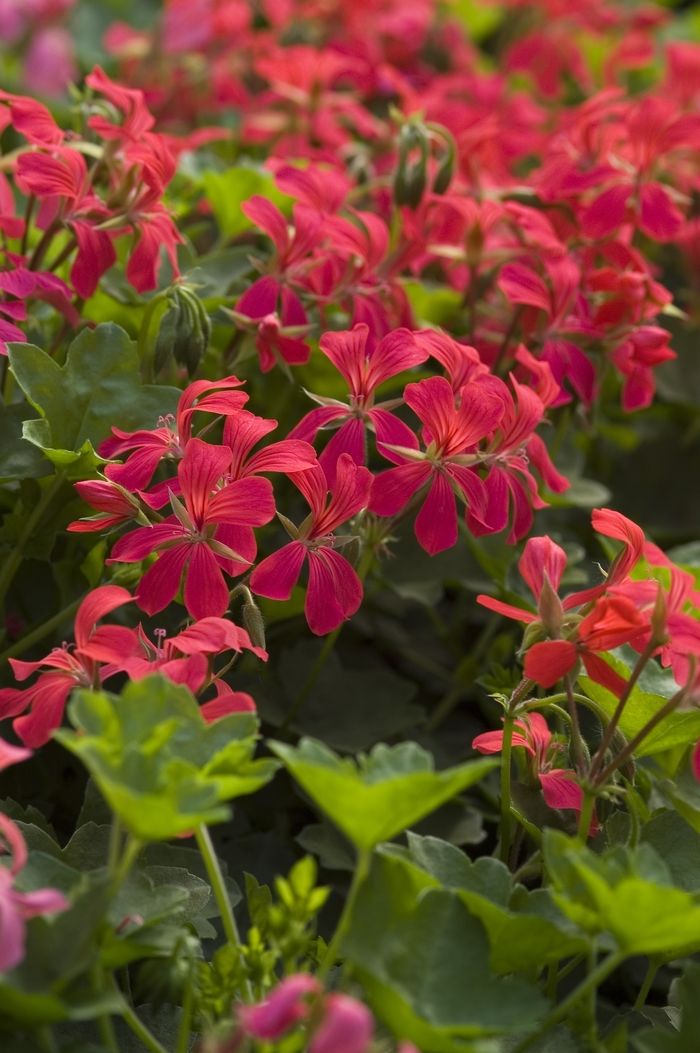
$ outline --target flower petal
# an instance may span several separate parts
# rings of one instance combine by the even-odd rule
[[[284,601],[289,599],[293,588],[297,583],[306,554],[306,549],[299,541],[293,541],[263,560],[254,570],[250,579],[250,588],[256,594],[275,600]]]

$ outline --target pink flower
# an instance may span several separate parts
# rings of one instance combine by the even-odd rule
[[[589,677],[616,695],[620,695],[626,683],[599,654],[627,643],[634,644],[647,627],[649,618],[640,612],[633,601],[623,596],[606,596],[599,597],[592,609],[578,625],[575,639],[559,639],[537,642],[526,652],[524,668],[525,676],[544,687],[551,687],[561,678],[573,670],[580,658]]]
[[[289,287],[282,285],[275,277],[265,276],[257,280],[241,298],[232,316],[247,329],[256,329],[255,344],[260,357],[260,366],[263,373],[269,372],[281,358],[287,365],[302,365],[308,362],[311,350],[305,340],[299,338],[298,333],[308,330],[308,318],[299,298]]]
[[[43,673],[31,687],[26,689],[8,688],[0,690],[0,719],[16,716],[31,706],[31,714],[14,719],[13,728],[25,745],[36,748],[46,743],[54,730],[60,726],[67,699],[74,687],[95,688],[116,670],[108,666],[102,670],[99,664],[117,662],[137,652],[137,640],[133,630],[118,625],[96,626],[97,620],[133,599],[128,591],[122,587],[107,585],[96,589],[83,600],[76,614],[74,629],[76,648],[55,648],[42,661],[32,662],[9,659],[16,678],[21,682],[43,667],[55,671]]]
[[[281,472],[288,474],[303,472],[318,464],[314,449],[308,443],[292,437],[266,446],[253,454],[253,447],[265,436],[276,428],[278,422],[258,417],[245,409],[229,416],[224,426],[223,443],[231,448],[232,459],[228,480],[246,479],[263,472]],[[252,564],[257,554],[257,544],[252,528],[245,525],[228,527],[227,544]],[[242,563],[236,572],[242,572],[247,568]]]
[[[664,362],[676,359],[676,354],[668,345],[671,334],[668,330],[655,326],[641,326],[629,334],[629,336],[610,353],[610,359],[625,379],[622,394],[622,406],[627,413],[651,405],[656,388],[652,370]]]
[[[310,1006],[306,996],[319,993],[321,989],[319,981],[307,974],[301,973],[286,977],[278,984],[264,1001],[254,1006],[238,1006],[238,1020],[245,1032],[261,1041],[272,1042],[279,1040],[296,1023],[308,1015]]]
[[[0,830],[12,853],[11,867],[0,866],[0,973],[7,972],[20,964],[24,957],[25,945],[26,920],[41,915],[51,914],[69,909],[71,904],[58,890],[45,888],[30,892],[19,892],[13,888],[14,880],[26,864],[27,858],[26,844],[16,825],[4,814],[0,813]]]
[[[288,600],[297,582],[305,559],[309,561],[309,582],[305,605],[306,617],[312,633],[325,636],[357,611],[362,600],[362,584],[348,561],[334,549],[336,545],[345,543],[347,539],[334,537],[333,531],[365,507],[369,497],[373,477],[367,468],[355,465],[349,454],[343,453],[338,460],[335,484],[331,492],[331,501],[327,506],[328,482],[320,465],[302,473],[295,473],[293,480],[311,506],[311,514],[298,531],[293,541],[262,561],[254,570],[250,579],[250,588],[254,593],[276,600]]]
[[[372,1015],[368,1008],[355,999],[341,993],[334,993],[327,996],[325,1003],[325,1013],[320,1025],[313,1035],[308,1048],[310,1053],[365,1053],[374,1035],[374,1023]]]
[[[618,585],[626,581],[630,573],[642,557],[645,549],[644,533],[639,526],[621,514],[610,509],[597,509],[593,511],[591,520],[594,530],[603,535],[623,542],[623,546],[613,561],[602,584],[582,591],[569,596],[564,602],[565,609],[585,604],[595,599],[612,586]]]
[[[253,645],[247,631],[226,618],[204,617],[173,637],[165,639],[163,630],[157,631],[158,644],[153,646],[140,627],[138,633],[140,653],[126,658],[120,666],[132,680],[137,680],[158,671],[173,682],[185,684],[196,696],[212,683],[214,658],[224,652],[250,650],[266,662],[268,655],[264,649]],[[216,711],[219,717],[224,715],[223,708],[229,706],[227,712],[237,711],[234,707],[249,709],[249,694],[232,692],[218,680],[214,683],[225,692],[210,704],[209,715]],[[230,699],[229,694],[241,695],[244,699]]]
[[[394,449],[404,463],[377,476],[372,489],[370,510],[381,516],[393,516],[403,509],[415,493],[428,484],[430,489],[415,522],[416,537],[424,549],[432,555],[456,544],[458,529],[455,493],[459,494],[472,511],[472,519],[485,515],[487,497],[483,482],[473,469],[481,459],[475,445],[495,429],[503,415],[503,403],[488,392],[477,382],[467,384],[462,390],[458,409],[450,383],[444,377],[433,377],[407,386],[403,398],[424,423],[423,436],[427,447],[425,453],[409,448]]]
[[[539,619],[546,621],[548,613],[539,609],[539,604],[546,579],[553,590],[557,591],[567,563],[566,553],[548,537],[529,538],[519,562],[519,570],[538,602],[538,614],[503,602],[486,595],[477,595],[477,601],[483,606],[503,615],[529,624]]]
[[[68,525],[67,530],[73,532],[86,532],[105,531],[135,520],[144,523],[146,521],[137,498],[133,497],[127,490],[115,483],[108,480],[84,480],[73,485],[81,498],[100,514],[96,516],[75,521]]]
[[[349,453],[357,465],[366,463],[365,429],[372,428],[379,443],[414,448],[418,446],[415,436],[409,427],[388,411],[402,400],[394,400],[374,406],[374,393],[381,384],[403,371],[425,361],[429,353],[418,345],[409,330],[399,329],[384,337],[369,354],[367,346],[369,327],[363,323],[355,326],[352,331],[325,333],[320,339],[320,348],[346,380],[349,388],[348,402],[311,395],[321,406],[306,415],[290,434],[291,438],[305,439],[312,443],[320,429],[340,425],[339,429],[326,446],[319,459],[330,485],[334,485],[336,464],[341,453]],[[385,456],[392,460],[401,461],[384,448]]]
[[[512,745],[524,748],[532,759],[532,775],[539,781],[547,805],[552,808],[581,810],[583,794],[575,773],[571,770],[553,767],[563,746],[552,742],[552,735],[544,717],[536,712],[531,712],[521,720],[515,720],[515,726],[521,730],[512,733]],[[503,746],[503,731],[494,731],[479,735],[472,741],[472,746],[483,754],[501,753]]]
[[[309,360],[310,349],[303,341],[282,335],[278,330],[273,333],[270,328],[272,319],[279,315],[282,327],[307,326],[308,320],[298,295],[289,286],[288,282],[320,239],[322,220],[316,211],[300,204],[293,206],[293,228],[276,206],[266,198],[255,195],[241,205],[244,214],[270,237],[277,251],[270,267],[271,273],[260,278],[242,295],[236,306],[236,313],[248,319],[266,323],[267,328],[261,325],[256,342],[263,372],[271,370],[276,363],[275,350],[289,365],[303,364]],[[278,313],[278,299],[282,309]]]
[[[562,493],[570,486],[569,481],[554,468],[543,440],[534,431],[546,412],[543,400],[532,390],[510,377],[517,399],[517,404],[506,385],[496,377],[490,376],[477,381],[481,387],[503,400],[503,411],[496,430],[491,437],[483,461],[491,467],[486,480],[487,501],[485,513],[480,516],[467,512],[467,525],[475,536],[501,531],[507,526],[510,518],[509,506],[512,502],[512,524],[507,539],[508,544],[515,543],[527,534],[531,528],[533,520],[532,508],[546,508],[548,503],[539,496],[537,484],[529,465],[535,467],[546,484],[555,493]]]
[[[68,84],[77,80],[78,72],[75,62],[73,41],[69,32],[60,26],[48,26],[38,31],[34,36],[25,57],[24,66],[24,78],[28,89],[39,94],[55,97],[63,95],[66,91]]]
[[[230,574],[237,573],[236,564],[247,563],[229,544],[231,527],[261,526],[273,518],[275,510],[271,484],[266,479],[251,477],[224,484],[231,464],[231,451],[228,447],[210,445],[194,437],[188,443],[178,469],[178,481],[185,505],[173,494],[170,499],[175,513],[154,526],[139,528],[119,539],[108,562],[138,562],[153,552],[159,552],[159,558],[146,572],[140,582],[135,598],[140,607],[150,615],[162,610],[177,596],[182,577],[185,572],[184,603],[193,618],[223,615],[229,606],[229,590],[223,577],[222,568]]]
[[[156,468],[163,458],[179,461],[184,455],[186,446],[191,437],[194,414],[199,411],[221,414],[236,413],[248,400],[248,396],[242,392],[231,390],[240,387],[244,382],[232,376],[216,382],[201,380],[190,384],[183,392],[179,399],[175,419],[169,418],[164,419],[161,426],[151,431],[141,430],[130,434],[112,427],[113,436],[106,439],[98,446],[99,456],[112,459],[134,450],[123,465],[108,465],[104,471],[107,477],[130,491],[142,490],[149,485]]]
[[[24,747],[15,746],[7,742],[3,739],[0,739],[0,771],[14,764],[22,762],[32,756],[33,751]]]

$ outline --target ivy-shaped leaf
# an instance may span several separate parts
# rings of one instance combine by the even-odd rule
[[[180,392],[176,388],[141,384],[137,347],[125,331],[113,323],[104,323],[92,330],[84,329],[69,346],[65,365],[60,366],[46,352],[31,344],[8,344],[8,352],[13,373],[32,406],[40,413],[40,419],[24,420],[22,437],[41,449],[46,457],[73,479],[91,475],[103,461],[94,452],[100,441],[109,435],[114,425],[126,431],[156,427],[159,417],[175,411]]]
[[[433,756],[414,743],[403,743],[392,748],[380,743],[367,755],[359,753],[357,761],[343,759],[323,744],[313,739],[303,738],[297,749],[277,741],[269,744],[301,786],[358,848],[369,849],[382,841],[391,839],[485,776],[498,762],[491,759],[475,760],[441,771],[434,771]]]
[[[79,692],[69,706],[69,717],[77,731],[61,730],[55,736],[84,762],[110,806],[136,838],[143,841],[166,840],[193,829],[197,824],[223,821],[230,813],[224,802],[241,795],[253,793],[270,779],[278,766],[274,760],[252,760],[257,741],[258,721],[253,713],[232,714],[207,726],[197,703],[189,690],[158,675],[127,684],[121,696],[89,691]]]

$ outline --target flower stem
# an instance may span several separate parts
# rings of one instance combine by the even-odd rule
[[[126,879],[142,847],[142,842],[130,834],[128,838],[121,858],[114,870],[110,887],[110,896],[114,896]]]
[[[326,637],[321,651],[306,679],[300,691],[280,727],[281,732],[287,731],[313,687],[329,656],[333,649],[345,623],[341,622],[339,626]],[[363,582],[371,566],[373,555],[372,547],[367,545],[362,555],[357,573],[359,580]]]
[[[123,1020],[151,1053],[168,1053],[165,1049],[140,1019],[132,1008],[125,1003],[122,1013]]]
[[[348,895],[339,921],[332,939],[327,949],[317,975],[320,980],[325,980],[332,967],[337,959],[341,942],[349,926],[356,899],[360,889],[369,871],[372,853],[370,849],[359,849],[357,863]]]
[[[653,635],[647,646],[639,658],[619,699],[615,710],[605,730],[599,747],[592,760],[589,776],[594,778],[603,760],[620,720],[626,704],[636,683],[644,668],[652,656],[658,645]]]
[[[564,679],[566,694],[571,722],[571,735],[574,757],[574,762],[579,774],[583,774],[584,754],[583,740],[581,734],[576,701],[574,695],[570,674],[567,674]]]
[[[511,764],[512,740],[515,715],[509,708],[504,717],[501,768],[501,801],[500,860],[508,866],[509,859],[511,834]]]
[[[195,835],[200,852],[203,858],[221,916],[225,935],[229,944],[237,953],[242,966],[245,965],[243,958],[238,930],[226,887],[224,877],[212,843],[208,828],[205,824],[199,824],[195,829]],[[254,1000],[250,981],[247,976],[243,983],[245,1000],[250,1003]]]
[[[9,647],[0,654],[0,666],[10,658],[20,655],[29,648],[40,641],[74,615],[80,605],[86,597],[87,592],[60,611],[54,616],[17,640]]]
[[[176,1048],[174,1053],[187,1053],[189,1044],[194,1006],[194,986],[191,973],[185,988],[182,1009],[182,1015],[179,1028]]]
[[[585,845],[587,841],[592,819],[595,802],[595,794],[588,793],[584,789],[583,798],[578,827],[578,839]]]
[[[634,1011],[641,1011],[646,1002],[650,990],[657,973],[664,959],[657,956],[650,956],[648,969],[634,1006]]]
[[[548,1015],[538,1030],[532,1034],[515,1048],[511,1053],[524,1053],[543,1035],[562,1019],[566,1016],[573,1007],[600,984],[623,961],[623,956],[618,953],[612,952],[597,967],[591,970],[581,984]]]
[[[56,474],[53,480],[44,492],[28,518],[21,535],[15,546],[7,556],[0,572],[0,606],[1,606],[15,574],[22,562],[25,544],[31,539],[45,512],[64,482],[65,474],[61,472]]]
[[[597,777],[595,784],[596,788],[602,786],[613,773],[631,756],[641,743],[659,723],[674,711],[687,695],[684,687],[672,697],[647,723],[637,734]]]

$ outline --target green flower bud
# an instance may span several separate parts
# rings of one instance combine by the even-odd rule
[[[254,646],[265,648],[265,633],[264,620],[261,611],[250,596],[249,600],[242,606],[242,615],[245,629],[246,629]]]
[[[176,301],[168,301],[172,304],[162,316],[154,350],[153,366],[155,374],[159,373],[166,365],[173,350],[180,313],[180,304]]]

